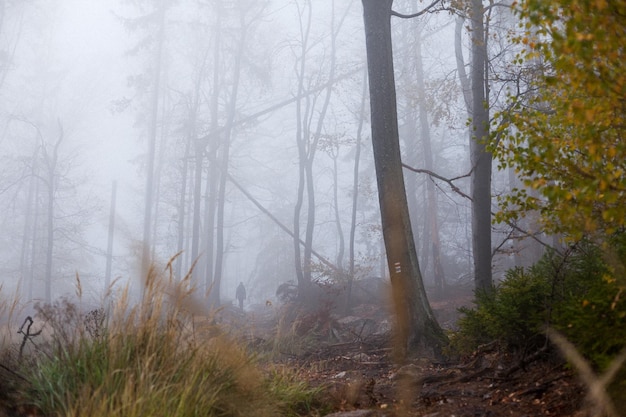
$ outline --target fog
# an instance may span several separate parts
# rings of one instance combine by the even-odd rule
[[[246,285],[250,304],[274,300],[278,285],[297,281],[296,260],[319,281],[340,281],[346,279],[387,278],[371,149],[367,90],[364,99],[365,52],[361,1],[247,0],[0,0],[0,184],[3,234],[0,242],[3,294],[17,293],[24,303],[75,294],[78,275],[84,297],[95,302],[128,284],[137,292],[148,261],[165,274],[169,261],[174,279],[181,279],[193,268],[192,282],[201,294],[214,290],[222,303],[230,302],[240,281]],[[425,169],[417,108],[421,99],[428,109],[433,171],[444,178],[456,178],[469,173],[467,114],[458,80],[454,46],[454,16],[444,11],[411,20],[393,19],[400,127],[406,164]],[[469,201],[441,180],[407,170],[406,177],[416,244],[427,288],[434,286],[433,230],[437,231],[446,283],[471,287],[471,233]],[[428,183],[435,185],[437,228],[428,212]],[[426,91],[420,94],[416,79],[416,50],[420,53]],[[512,265],[513,256],[505,252],[493,258],[496,272]],[[291,232],[312,244],[311,266],[306,264],[306,244],[296,250]],[[352,254],[350,248],[356,159],[358,181]],[[407,13],[420,8],[423,3],[396,0],[394,8]],[[506,232],[494,230],[494,247],[509,248]],[[510,186],[506,173],[494,176],[495,192]],[[462,177],[454,183],[468,194],[469,182]],[[113,220],[112,253],[108,253],[108,230]],[[468,34],[463,34],[463,53],[468,55]],[[114,183],[117,188],[113,218],[111,200]],[[107,258],[112,268],[107,278]]]

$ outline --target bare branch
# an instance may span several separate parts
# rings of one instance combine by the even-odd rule
[[[447,183],[453,191],[470,201],[473,201],[472,197],[460,190],[453,182],[458,179],[470,177],[472,174],[472,170],[466,174],[451,178],[444,177],[430,170],[415,168],[403,163],[402,166],[411,171],[417,173],[423,173]],[[521,228],[515,224],[509,221],[504,222],[513,229],[534,240],[545,247],[552,248],[552,246],[544,242],[535,235]],[[495,216],[496,212],[491,212],[491,216]]]
[[[431,4],[424,9],[420,11],[413,14],[408,15],[402,14],[392,10],[391,15],[399,18],[408,19],[418,17],[426,13],[430,12],[432,8],[438,4],[442,0],[434,0]]]
[[[468,199],[468,200],[472,201],[471,197],[459,189],[453,182],[458,179],[469,177],[471,174],[471,170],[469,173],[450,179],[444,177],[432,171],[425,169],[421,169],[415,168],[403,163],[402,166],[407,169],[414,172],[419,173],[424,173],[430,176],[445,182],[449,185],[452,190],[463,197]]]

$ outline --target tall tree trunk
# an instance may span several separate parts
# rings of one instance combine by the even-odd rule
[[[441,256],[441,248],[439,232],[438,209],[437,196],[434,183],[431,179],[427,179],[426,183],[427,199],[427,216],[425,216],[429,225],[429,236],[432,256],[434,280],[436,291],[436,295],[439,297],[443,296],[446,286],[445,278]],[[421,32],[422,28],[421,25],[417,32],[417,39],[415,55],[416,57],[416,79],[418,94],[418,112],[420,127],[420,133],[423,149],[424,165],[427,170],[432,171],[434,166],[432,148],[432,144],[426,99],[426,90],[422,54],[422,41]],[[424,252],[429,251],[426,247]]]
[[[190,122],[189,137],[193,142],[194,155],[193,174],[193,206],[191,246],[191,262],[195,265],[192,274],[194,285],[198,285],[197,277],[198,277],[197,263],[199,254],[200,236],[202,232],[201,221],[202,212],[201,205],[203,198],[202,193],[203,164],[205,147],[203,142],[196,137],[195,115],[190,115]]]
[[[46,214],[47,218],[46,256],[45,277],[45,299],[46,303],[51,303],[52,299],[52,278],[55,225],[54,227],[55,218],[54,201],[56,192],[57,180],[57,172],[58,154],[59,148],[64,137],[64,133],[61,121],[58,122],[59,132],[59,136],[52,148],[50,154],[45,144],[42,143],[47,172],[46,184],[47,186],[47,210]]]
[[[402,358],[409,352],[424,347],[439,352],[445,342],[445,335],[436,320],[428,302],[418,262],[409,215],[403,176],[398,130],[390,19],[393,0],[362,0],[363,5],[369,79],[373,152],[375,163],[384,240],[387,257],[387,264],[391,279],[392,291],[396,317],[396,344],[397,352]]]
[[[187,188],[189,169],[189,159],[191,156],[191,144],[198,139],[190,135],[185,142],[185,149],[183,159],[183,165],[181,169],[181,182],[178,209],[178,218],[177,223],[178,227],[177,234],[177,251],[179,255],[175,263],[175,275],[179,280],[182,276],[182,271],[184,263],[184,256],[186,227],[185,229],[186,215]]]
[[[420,213],[423,209],[419,202],[418,196],[420,192],[420,180],[422,179],[415,175],[408,175],[405,180],[408,207],[411,220],[413,236],[417,253],[424,271],[428,270],[429,260],[429,252],[424,249],[428,246],[425,240],[429,235],[430,226],[426,218],[423,219],[423,226],[422,239],[420,239],[420,230],[419,226]],[[404,143],[406,151],[406,159],[409,165],[418,165],[417,159],[420,155],[416,132],[417,128],[417,123],[415,118],[414,109],[410,108],[405,113],[403,129],[405,130]],[[414,106],[411,102],[410,107]]]
[[[219,302],[219,293],[214,292],[213,283],[214,277],[215,235],[215,220],[219,180],[218,157],[218,151],[220,144],[218,127],[219,123],[219,98],[221,90],[220,81],[221,49],[221,33],[222,17],[221,2],[217,2],[215,16],[215,40],[213,52],[213,74],[210,107],[210,119],[212,135],[208,135],[208,154],[209,170],[205,194],[205,225],[204,242],[205,260],[204,272],[205,292],[209,292],[209,297],[211,304],[217,306]]]
[[[110,289],[113,254],[113,246],[115,227],[116,208],[117,186],[117,181],[113,181],[112,183],[111,200],[110,204],[109,221],[107,245],[107,253],[105,275],[104,290],[104,294],[108,294]]]
[[[352,295],[352,287],[355,276],[355,238],[357,222],[358,203],[359,191],[359,181],[360,177],[359,173],[362,142],[362,132],[365,119],[365,112],[367,96],[367,70],[365,70],[363,77],[360,109],[358,115],[358,123],[355,148],[355,156],[353,172],[352,199],[352,204],[349,243],[349,265],[348,282],[346,294],[346,310],[351,309]]]
[[[213,275],[213,279],[212,292],[214,305],[219,306],[223,269],[225,254],[224,231],[227,180],[229,171],[230,149],[233,132],[233,124],[235,119],[238,102],[238,93],[240,85],[241,67],[242,57],[247,39],[247,26],[245,20],[245,9],[240,12],[240,28],[241,32],[237,51],[235,53],[235,61],[233,71],[232,89],[230,93],[230,97],[229,106],[227,114],[226,127],[221,145],[220,171],[219,173],[220,177],[217,200],[216,225],[215,256],[215,265]]]
[[[167,115],[167,97],[164,95],[161,106],[160,128],[158,148],[158,156],[155,155],[154,179],[153,183],[154,193],[154,204],[153,223],[151,228],[152,232],[151,242],[152,242],[151,258],[155,260],[156,256],[157,243],[159,229],[158,227],[160,222],[159,219],[161,204],[161,175],[164,164],[166,149],[166,144],[169,126],[168,125],[169,121]],[[162,78],[164,78],[163,85],[167,85],[165,70]]]
[[[304,96],[305,86],[304,88],[306,64],[307,60],[308,42],[311,26],[311,5],[308,1],[305,5],[309,8],[306,25],[303,25],[301,15],[300,22],[300,30],[302,43],[301,48],[300,64],[297,69],[298,83],[298,89],[296,105],[296,140],[298,148],[298,183],[296,203],[294,207],[293,225],[294,241],[293,239],[295,268],[299,293],[302,296],[307,293],[310,286],[310,274],[306,274],[307,268],[310,272],[310,268],[306,267],[301,251],[300,244],[300,220],[302,208],[304,201],[304,196],[306,181],[306,167],[307,161],[306,142],[308,139],[307,129],[305,119],[309,111],[303,111],[302,106],[302,101],[304,98],[308,104],[310,98]]]
[[[21,249],[20,256],[20,283],[22,295],[29,301],[33,300],[29,289],[33,287],[30,283],[31,273],[34,267],[34,260],[32,246],[33,248],[35,243],[34,236],[36,225],[36,219],[38,210],[36,205],[38,201],[38,186],[39,178],[37,178],[38,160],[40,147],[38,145],[32,158],[32,166],[30,172],[29,187],[27,199]]]
[[[148,137],[148,150],[147,155],[146,178],[143,235],[142,260],[142,278],[146,280],[151,266],[152,234],[151,232],[154,197],[154,173],[156,153],[156,145],[158,125],[159,106],[159,102],[161,83],[161,68],[165,31],[165,5],[160,1],[157,12],[159,17],[159,24],[157,38],[156,49],[154,57],[154,70],[150,103],[151,109]]]
[[[38,206],[38,202],[40,194],[40,182],[38,179],[35,183],[35,193],[33,221],[33,225],[31,233],[31,237],[30,264],[28,282],[29,280],[28,295],[28,300],[31,301],[34,299],[34,291],[36,275],[36,268],[35,259],[38,259],[36,242],[39,241],[39,228],[40,212]]]
[[[487,291],[492,289],[492,273],[491,262],[492,258],[491,241],[491,188],[492,154],[486,149],[489,133],[489,106],[486,90],[487,58],[487,41],[485,34],[483,16],[484,12],[482,0],[472,0],[470,13],[471,23],[471,83],[472,93],[470,158],[472,169],[471,182],[472,210],[472,244],[474,260],[474,273],[475,287],[477,291]]]
[[[336,261],[336,265],[339,269],[344,274],[345,238],[341,220],[340,210],[339,209],[338,176],[339,143],[332,151],[331,157],[333,161],[333,200],[335,221],[335,225],[337,230],[338,242]]]

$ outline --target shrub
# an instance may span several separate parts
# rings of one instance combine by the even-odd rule
[[[533,269],[516,268],[507,271],[505,279],[492,292],[481,292],[476,294],[476,308],[461,308],[460,312],[464,315],[458,321],[459,330],[452,338],[454,346],[462,353],[468,353],[480,345],[496,341],[501,347],[512,350],[528,349],[530,344],[540,343],[539,333],[548,313],[547,305],[548,289],[548,283]]]
[[[626,259],[626,238],[622,235],[617,235],[607,244],[602,247],[583,241],[571,249],[563,256],[549,251],[538,263],[527,269],[515,268],[508,271],[503,281],[490,293],[477,294],[474,308],[461,309],[463,315],[458,324],[459,330],[453,336],[453,344],[460,353],[468,353],[479,345],[495,341],[504,349],[516,352],[537,348],[545,342],[544,334],[546,326],[551,326],[559,330],[599,369],[603,369],[626,344],[626,302],[622,296],[623,265],[621,260]]]
[[[253,416],[297,415],[298,411],[313,407],[317,391],[294,379],[264,371],[249,353],[218,328],[205,332],[211,336],[201,337],[197,331],[198,319],[186,311],[184,296],[171,300],[162,294],[184,294],[181,289],[164,288],[157,285],[147,289],[142,303],[137,307],[118,306],[118,311],[107,318],[97,332],[78,330],[76,308],[66,301],[60,306],[45,306],[40,311],[48,320],[47,326],[51,329],[51,342],[38,354],[36,366],[23,371],[30,383],[27,392],[29,402],[35,404],[44,415],[83,416],[145,416],[149,415],[184,416]]]

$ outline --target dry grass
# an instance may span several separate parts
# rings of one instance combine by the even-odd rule
[[[176,284],[170,275],[157,274],[153,269],[147,277],[141,302],[131,305],[127,289],[121,292],[116,303],[107,310],[97,309],[85,314],[76,304],[65,299],[50,305],[38,306],[37,324],[45,323],[30,361],[23,361],[19,367],[6,367],[15,371],[11,391],[16,394],[6,400],[34,405],[43,415],[78,416],[144,416],[151,415],[174,416],[247,416],[314,415],[313,406],[317,392],[282,370],[264,371],[247,351],[211,320],[212,314],[203,300],[195,296],[189,284],[189,276]],[[203,315],[204,328],[198,333],[193,319]],[[80,280],[76,280],[78,292],[80,296]]]

